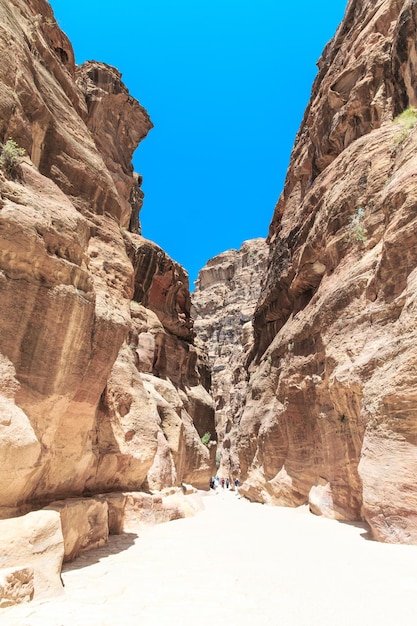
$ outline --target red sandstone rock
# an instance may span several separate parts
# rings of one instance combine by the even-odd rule
[[[121,74],[117,69],[102,63],[88,61],[76,69],[77,84],[85,95],[88,111],[87,125],[98,150],[103,157],[107,168],[111,175],[123,205],[120,220],[122,226],[128,226],[131,218],[132,208],[132,201],[135,205],[135,212],[140,210],[143,193],[139,191],[140,184],[137,177],[133,178],[133,167],[131,161],[133,153],[140,141],[144,139],[153,125],[146,110],[130,95],[126,87],[121,80]]]
[[[140,237],[126,233],[125,238],[129,255],[132,260],[135,272],[133,300],[130,307],[131,323],[129,334],[110,375],[100,403],[97,418],[96,448],[98,456],[98,465],[87,486],[92,492],[107,489],[136,490],[140,488],[162,489],[189,481],[201,488],[207,488],[214,466],[214,448],[210,449],[201,443],[201,438],[207,430],[214,431],[214,408],[212,399],[202,384],[199,369],[199,353],[192,343],[192,322],[190,316],[190,298],[188,290],[188,278],[183,269],[169,258],[158,246]]]
[[[183,479],[206,487],[214,463],[213,452],[201,444],[201,435],[193,423],[213,420],[212,401],[200,383],[198,350],[194,349],[187,274],[155,245],[125,232],[127,225],[139,232],[138,214],[143,196],[139,176],[132,173],[131,154],[152,125],[145,110],[129,94],[117,69],[93,62],[76,69],[71,44],[55,23],[50,6],[43,0],[0,0],[0,141],[11,138],[26,150],[19,175],[12,179],[0,170],[0,442],[0,517],[7,518],[45,505],[52,501],[110,489],[133,490],[179,485]]]
[[[417,354],[415,348],[416,279],[415,184],[417,131],[392,120],[409,105],[417,105],[417,95],[411,68],[415,60],[417,10],[413,2],[388,0],[358,2],[350,0],[342,25],[323,53],[309,105],[295,143],[284,191],[276,208],[269,235],[271,256],[255,317],[255,337],[249,391],[241,421],[238,449],[243,493],[252,499],[279,504],[296,505],[309,502],[313,511],[341,519],[367,519],[377,540],[417,543],[415,471],[417,467],[415,427]]]

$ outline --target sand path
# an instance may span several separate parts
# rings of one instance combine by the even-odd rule
[[[33,603],[0,612],[0,623],[9,626],[209,626],[266,626],[334,626],[415,625],[417,621],[416,595],[417,589],[417,547],[386,545],[367,540],[364,528],[359,525],[344,524],[312,516],[304,508],[296,510],[263,506],[238,499],[232,491],[204,497],[205,510],[193,518],[163,524],[146,530],[138,537],[133,534],[111,537],[108,547],[86,553],[64,570],[65,595],[46,603]]]

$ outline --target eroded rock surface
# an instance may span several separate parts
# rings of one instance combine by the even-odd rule
[[[208,354],[212,375],[211,394],[216,404],[216,432],[221,452],[217,460],[219,464],[219,474],[226,477],[230,475],[232,467],[236,467],[236,459],[232,462],[229,455],[234,453],[235,427],[240,420],[247,388],[247,375],[245,363],[253,343],[252,317],[260,293],[260,282],[267,260],[268,248],[263,238],[245,241],[239,250],[230,250],[211,259],[199,273],[196,288],[192,295],[192,314],[195,319],[194,327],[199,343]]]
[[[156,244],[132,234],[126,234],[128,252],[134,267],[134,299],[130,304],[131,322],[129,333],[111,372],[99,406],[96,445],[100,459],[95,476],[90,480],[89,487],[95,491],[107,489],[137,489],[139,484],[145,488],[160,489],[189,482],[201,488],[207,488],[214,463],[215,447],[210,449],[200,442],[206,427],[214,430],[214,406],[212,398],[202,384],[199,368],[199,350],[190,342],[193,336],[187,276],[182,268],[168,257]]]
[[[0,171],[0,473],[0,517],[7,518],[34,510],[55,501],[108,491],[133,491],[179,486],[183,480],[207,487],[216,452],[202,445],[198,422],[213,421],[213,404],[201,382],[199,351],[194,347],[187,274],[157,246],[141,238],[138,214],[142,200],[141,177],[133,172],[130,156],[152,126],[147,112],[129,94],[117,69],[92,61],[77,69],[70,42],[57,26],[49,4],[43,0],[0,0],[0,140],[4,143],[10,137],[27,151],[15,177]]]
[[[417,469],[415,320],[417,303],[416,193],[415,186],[417,131],[395,117],[409,106],[417,106],[417,93],[412,68],[415,62],[417,6],[411,1],[384,0],[359,2],[350,0],[342,24],[322,55],[309,106],[295,143],[284,191],[276,208],[269,235],[271,256],[255,317],[255,338],[249,391],[240,425],[238,452],[244,493],[251,499],[291,506],[309,502],[313,511],[341,519],[364,519],[370,524],[375,538],[384,541],[416,543],[417,533],[415,474]]]
[[[0,520],[0,608],[27,601],[55,596],[63,591],[60,575],[64,554],[64,541],[61,528],[60,515],[55,511],[35,511],[15,519]]]
[[[84,93],[88,111],[87,126],[113,180],[122,204],[122,212],[120,219],[121,226],[128,226],[131,219],[133,203],[137,215],[142,205],[143,193],[140,189],[140,180],[133,178],[132,155],[140,141],[144,139],[153,125],[146,110],[129,94],[128,90],[121,80],[121,74],[117,69],[95,61],[89,61],[76,68],[76,76],[77,84]]]

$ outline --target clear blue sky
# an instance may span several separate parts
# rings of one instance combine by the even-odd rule
[[[93,59],[118,67],[130,92],[148,110],[155,127],[140,145],[134,156],[134,169],[143,175],[145,200],[141,215],[143,235],[157,243],[189,272],[191,285],[208,259],[225,250],[239,247],[244,240],[266,235],[274,207],[282,188],[293,142],[309,98],[317,61],[326,43],[333,35],[343,16],[347,0],[298,1],[270,0],[123,0],[109,3],[97,0],[51,0],[57,21],[72,41],[77,63]]]

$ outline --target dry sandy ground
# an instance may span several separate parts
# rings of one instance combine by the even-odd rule
[[[45,603],[33,603],[0,612],[0,625],[11,626],[215,626],[294,626],[335,626],[416,625],[417,547],[386,545],[367,540],[364,528],[359,525],[344,524],[316,517],[308,513],[305,508],[295,510],[252,504],[228,492],[204,497],[205,510],[193,518],[163,524],[142,532],[139,537],[132,535],[112,537],[108,547],[86,553],[64,571],[65,596]]]

